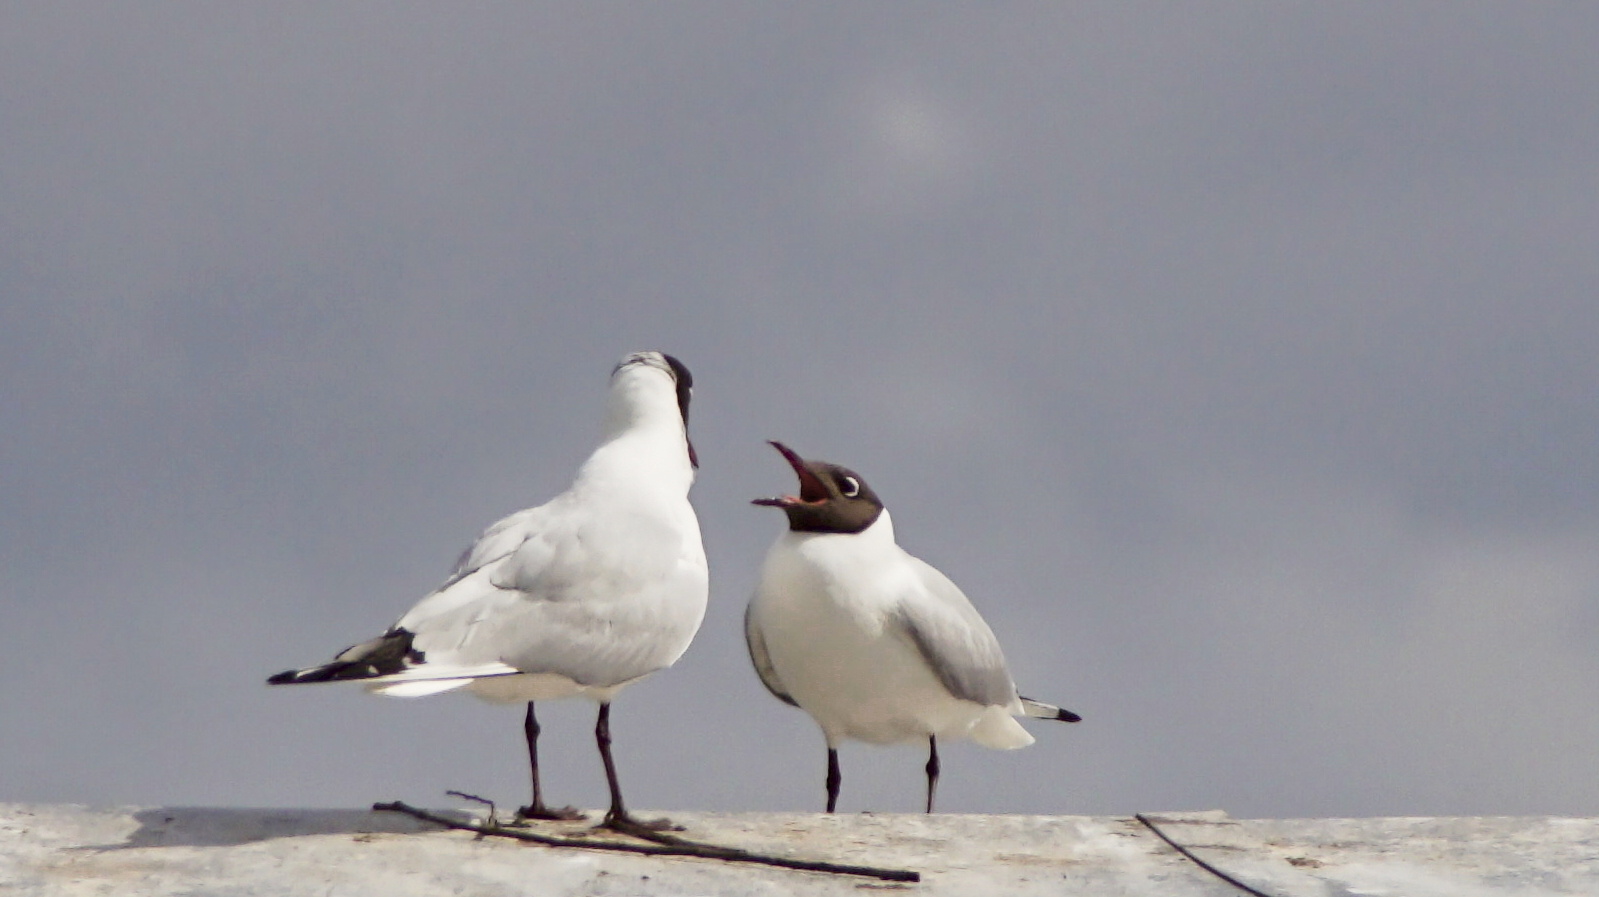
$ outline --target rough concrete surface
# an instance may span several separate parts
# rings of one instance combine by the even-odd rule
[[[0,804],[0,892],[28,895],[390,895],[821,895],[903,890],[930,895],[1160,895],[1164,897],[1224,897],[1242,892],[1179,854],[1131,817],[842,815],[674,813],[688,838],[772,854],[920,871],[923,882],[910,885],[701,859],[665,858],[533,845],[441,828],[399,814],[362,811],[177,808],[92,809],[79,806]],[[1599,818],[1536,818],[1232,820],[1221,812],[1149,814],[1148,818],[1195,854],[1264,893],[1285,896],[1599,895]],[[582,826],[545,824],[536,831],[570,835]]]

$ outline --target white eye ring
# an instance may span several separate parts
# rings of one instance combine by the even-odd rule
[[[853,477],[842,476],[841,493],[845,498],[853,498],[858,496],[860,492],[860,482]]]

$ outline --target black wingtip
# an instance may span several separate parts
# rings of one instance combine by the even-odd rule
[[[1049,719],[1071,723],[1080,722],[1082,717],[1071,711],[1060,708],[1052,704],[1032,699],[1022,695],[1021,700],[1027,704],[1031,705],[1029,715],[1035,718]],[[1052,715],[1049,711],[1054,711]]]
[[[425,652],[413,647],[414,633],[397,627],[372,640],[342,651],[332,662],[301,670],[287,670],[269,677],[266,682],[271,685],[316,683],[364,679],[397,673],[425,661]]]

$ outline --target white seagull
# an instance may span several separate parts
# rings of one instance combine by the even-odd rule
[[[545,805],[538,771],[535,701],[584,696],[600,704],[595,732],[612,799],[603,827],[636,833],[666,825],[635,820],[625,810],[610,749],[609,704],[622,688],[672,664],[685,652],[700,626],[707,603],[708,573],[697,517],[687,497],[698,462],[686,431],[692,380],[688,369],[674,357],[653,351],[627,355],[612,372],[603,437],[567,490],[543,505],[511,514],[486,529],[460,558],[451,576],[379,637],[343,651],[329,664],[272,675],[271,685],[360,679],[371,692],[393,696],[420,696],[461,689],[494,703],[528,702],[524,724],[533,784],[533,803],[520,811],[525,818],[581,819],[572,808],[552,809]]]
[[[1078,714],[1019,696],[996,637],[965,595],[944,574],[896,545],[890,515],[879,498],[857,473],[831,463],[806,460],[774,441],[799,478],[798,495],[756,499],[753,504],[783,508],[790,522],[768,553],[744,622],[749,653],[761,681],[777,698],[807,711],[821,727],[828,747],[827,812],[834,813],[841,779],[836,746],[847,737],[881,745],[926,739],[929,749],[926,812],[932,813],[939,768],[937,740],[967,738],[988,748],[1016,749],[1035,741],[1014,719],[1015,715],[1078,722]]]

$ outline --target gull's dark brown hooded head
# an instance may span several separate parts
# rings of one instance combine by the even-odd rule
[[[826,462],[805,460],[780,442],[772,441],[771,445],[784,456],[799,478],[798,494],[752,500],[753,504],[782,508],[788,516],[791,530],[798,532],[837,533],[860,533],[876,521],[884,509],[883,503],[859,475],[846,468]]]

